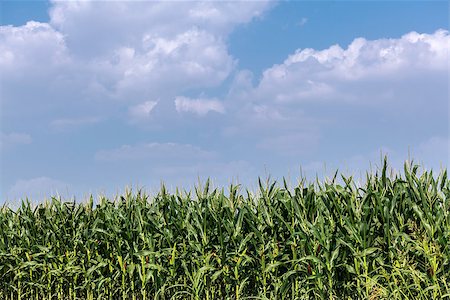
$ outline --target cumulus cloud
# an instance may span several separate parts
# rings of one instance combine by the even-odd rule
[[[86,86],[89,80],[83,65],[77,65],[73,60],[69,50],[66,46],[64,35],[48,24],[31,21],[20,27],[8,26],[0,26],[0,70],[2,74],[2,121],[12,126],[19,124],[23,126],[28,124],[22,119],[34,119],[28,126],[34,128],[35,124],[50,123],[58,115],[68,115],[79,112],[84,103]],[[81,113],[86,114],[86,109]]]
[[[118,97],[128,97],[132,94],[145,94],[159,97],[188,88],[218,85],[229,75],[235,64],[234,60],[228,53],[225,40],[230,31],[238,24],[249,22],[253,18],[261,15],[272,5],[266,1],[234,3],[216,2],[133,2],[115,1],[111,2],[89,1],[73,1],[69,2],[55,1],[50,13],[51,19],[50,24],[65,36],[66,43],[72,54],[91,65],[92,71],[96,71],[101,81],[111,84]]]
[[[53,112],[63,113],[71,118],[70,114],[94,113],[106,116],[116,113],[126,107],[131,107],[129,113],[135,117],[142,119],[149,104],[142,104],[136,99],[149,98],[160,99],[161,103],[172,99],[188,90],[219,86],[236,67],[236,61],[228,52],[226,41],[228,34],[239,24],[245,23],[261,15],[273,5],[266,1],[234,3],[216,2],[150,2],[54,1],[50,10],[50,23],[29,22],[22,26],[1,26],[0,31],[0,68],[5,75],[2,84],[6,123],[17,119],[19,114],[44,122],[53,122],[47,116]],[[27,89],[18,88],[27,85]]]
[[[143,50],[135,48],[118,49],[112,56],[106,56],[101,60],[96,61],[101,75],[107,77],[111,74],[116,74],[115,83],[115,97],[124,98],[132,96],[137,97],[147,95],[155,97],[168,96],[177,91],[182,91],[189,88],[210,87],[220,84],[231,72],[235,64],[234,59],[229,55],[225,44],[221,39],[207,31],[194,28],[180,33],[173,37],[163,37],[152,35],[143,36]]]
[[[448,146],[439,138],[429,139],[433,136],[448,136],[448,61],[446,45],[449,41],[449,33],[443,29],[430,34],[409,33],[397,39],[366,40],[357,38],[347,47],[333,46],[324,50],[299,50],[287,57],[285,61],[264,71],[261,79],[254,84],[253,73],[244,70],[236,74],[225,101],[227,115],[232,115],[232,122],[226,123],[221,132],[227,140],[240,142],[233,145],[237,152],[246,154],[245,158],[257,165],[267,165],[273,173],[282,174],[302,168],[312,179],[317,172],[322,175],[337,168],[348,173],[361,174],[371,166],[369,162],[378,163],[382,153],[388,154],[395,168],[401,168],[404,160],[408,158],[408,149],[429,166],[436,168],[448,162]],[[424,141],[434,146],[423,146]]]
[[[107,3],[99,1],[54,1],[50,13],[51,19],[50,23],[56,28],[67,35],[69,44],[78,53],[93,55],[92,53],[102,54],[123,44],[129,44],[135,41],[136,37],[142,37],[149,34],[165,37],[172,37],[177,35],[182,31],[194,27],[206,29],[215,35],[227,35],[236,25],[249,22],[253,18],[260,16],[274,4],[267,1],[244,1],[237,3],[219,1],[203,2],[178,1],[172,2],[111,1]],[[84,45],[94,40],[98,41],[88,49],[84,49],[79,45]],[[115,32],[105,37],[104,32]],[[135,35],[130,35],[131,31]]]
[[[171,132],[175,132],[177,113],[173,100],[180,95],[193,95],[197,90],[219,87],[236,69],[237,61],[228,51],[228,36],[233,29],[263,15],[273,4],[268,1],[232,2],[215,1],[211,2],[85,1],[51,1],[49,23],[30,22],[22,26],[0,26],[0,70],[2,74],[2,121],[12,131],[15,127],[34,134],[49,129],[68,131],[81,126],[96,125],[98,120],[104,121],[105,126],[94,126],[88,135],[95,135],[102,130],[103,136],[110,134],[104,128],[114,120],[114,126],[124,126],[130,119],[138,126],[145,122],[155,124]],[[204,99],[213,101],[189,106],[189,112],[202,114],[206,109],[199,106],[207,105],[206,112],[225,112],[224,106],[216,103],[217,99]],[[187,146],[180,146],[181,151],[171,156],[175,161],[190,161],[186,155],[206,159],[210,156]],[[123,156],[132,161],[137,161],[119,151],[108,154],[99,150],[96,163],[108,161]],[[143,154],[130,145],[137,157],[161,165],[158,154]],[[144,146],[142,151],[171,153],[171,147],[162,145]],[[135,137],[138,133],[127,127],[129,136]],[[13,137],[18,142],[26,142],[26,138]],[[83,137],[78,135],[73,138],[82,143]],[[46,134],[37,134],[40,138],[49,139]],[[64,148],[56,138],[52,142]],[[22,120],[34,120],[29,123]],[[118,140],[124,137],[115,136]]]
[[[15,72],[8,75],[27,75],[19,73],[26,68],[31,68],[36,65],[48,67],[42,71],[50,70],[54,67],[66,63],[69,57],[67,51],[63,34],[59,32],[47,23],[42,23],[33,21],[29,21],[24,26],[15,27],[11,25],[5,26],[0,26],[0,65],[3,72]]]
[[[439,30],[432,34],[421,34],[414,32],[409,33],[398,39],[383,39],[370,41],[363,38],[357,38],[344,50],[339,44],[323,50],[305,49],[300,49],[290,56],[281,64],[276,65],[264,71],[262,79],[257,88],[257,94],[272,99],[277,103],[325,100],[365,101],[363,97],[359,97],[361,92],[354,89],[355,84],[364,84],[371,83],[378,88],[380,83],[388,84],[393,81],[401,80],[411,74],[421,75],[422,72],[446,72],[448,68],[448,45],[450,38],[448,31],[444,30]]]
[[[2,75],[2,111],[4,117],[11,116],[12,120],[30,116],[26,113],[28,112],[38,116],[48,109],[50,104],[57,104],[54,98],[53,87],[65,81],[67,75],[62,75],[70,63],[71,58],[66,47],[63,34],[57,31],[48,24],[31,21],[20,27],[8,26],[0,26],[0,68]],[[70,90],[59,90],[64,93],[57,96],[56,99],[65,98]]]
[[[186,97],[182,97],[180,96],[175,98],[175,106],[177,111],[181,113],[184,112],[189,112],[194,113],[201,116],[205,115],[209,112],[212,111],[220,113],[225,113],[225,109],[223,104],[216,98],[210,99],[198,98],[200,99],[193,99]]]
[[[114,142],[121,147],[97,151],[92,179],[103,177],[109,185],[113,176],[125,178],[130,174],[139,178],[158,178],[161,173],[173,178],[178,174],[219,173],[222,168],[231,174],[236,170],[247,170],[276,160],[281,169],[312,160],[311,169],[332,157],[340,159],[354,156],[355,166],[382,144],[402,154],[412,144],[423,157],[446,156],[445,147],[448,134],[448,56],[449,33],[446,29],[432,33],[408,33],[399,38],[371,40],[357,38],[349,45],[335,45],[325,49],[299,49],[261,74],[239,69],[238,61],[229,53],[228,36],[233,29],[263,15],[273,4],[261,1],[230,2],[128,1],[53,1],[49,23],[30,22],[22,26],[0,26],[0,70],[2,74],[2,120],[10,132],[28,132],[36,139],[41,128],[67,129],[96,124],[98,120],[108,122],[109,116],[113,125],[89,132],[90,136],[103,136],[102,142],[111,143],[111,131],[118,129],[124,135],[114,134]],[[2,134],[2,144],[24,144],[32,142],[29,134]],[[134,144],[136,139],[149,138],[160,143]],[[130,117],[134,126],[126,126]]]
[[[323,50],[307,49],[299,49],[285,59],[283,63],[274,65],[263,72],[262,78],[255,85],[251,85],[252,75],[244,72],[237,74],[226,102],[235,105],[240,125],[238,130],[233,130],[232,126],[223,132],[229,136],[244,132],[258,134],[261,138],[258,144],[267,148],[280,149],[276,141],[283,135],[295,132],[304,136],[326,136],[320,140],[320,147],[339,148],[341,152],[350,151],[356,140],[361,145],[392,144],[392,136],[396,136],[395,144],[407,146],[428,138],[432,134],[443,135],[448,134],[448,47],[450,36],[448,30],[439,30],[429,34],[412,32],[395,39],[367,40],[363,38],[358,38],[345,48],[335,45]],[[301,148],[300,142],[294,147]]]

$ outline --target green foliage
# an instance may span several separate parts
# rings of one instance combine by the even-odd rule
[[[94,203],[93,198],[87,203],[64,202],[57,198],[33,207],[27,200],[15,211],[4,205],[0,210],[0,299],[375,299],[450,299],[450,183],[444,170],[436,177],[430,172],[419,173],[418,166],[405,164],[404,175],[388,175],[386,162],[378,174],[366,176],[366,182],[360,187],[350,178],[335,179],[308,185],[303,179],[295,188],[290,189],[284,180],[281,186],[273,182],[259,183],[259,192],[242,194],[239,186],[230,186],[228,191],[211,189],[208,180],[203,188],[197,187],[193,193],[184,192],[168,193],[163,186],[159,194],[151,198],[141,191],[134,193],[129,192],[114,201],[103,198]]]

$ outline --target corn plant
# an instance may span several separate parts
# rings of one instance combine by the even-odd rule
[[[385,158],[383,166],[373,174],[367,174],[363,184],[357,184],[353,178],[335,175],[332,179],[310,183],[303,179],[292,189],[284,179],[281,184],[259,180],[259,191],[244,191],[240,185],[232,185],[227,189],[211,188],[209,181],[190,192],[178,190],[170,194],[163,185],[158,194],[151,197],[142,191],[127,191],[124,195],[111,200],[102,197],[95,201],[92,196],[84,203],[68,202],[56,197],[33,207],[26,198],[15,211],[5,205],[0,209],[0,299],[234,299],[450,299],[450,183],[445,169],[435,176],[432,171],[421,171],[419,166],[407,162],[401,175],[390,172]]]

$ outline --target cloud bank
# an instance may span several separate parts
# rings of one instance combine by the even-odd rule
[[[201,174],[224,178],[262,175],[265,167],[276,176],[297,171],[302,164],[313,175],[326,162],[335,166],[345,160],[355,169],[366,160],[376,159],[380,149],[389,149],[395,160],[402,161],[409,149],[430,166],[448,165],[448,111],[449,31],[442,29],[427,33],[409,32],[400,37],[369,40],[362,37],[356,38],[348,45],[332,45],[325,49],[298,49],[259,74],[240,68],[239,59],[229,53],[229,35],[238,27],[264,17],[275,4],[263,1],[241,2],[193,2],[53,1],[49,23],[29,22],[22,26],[0,26],[0,70],[2,74],[2,150],[20,145],[24,155],[42,154],[36,160],[51,165],[54,157],[77,147],[84,149],[72,164],[73,172],[83,179],[86,169],[92,170],[92,178],[105,178],[99,185],[120,184],[142,178],[153,180],[161,177],[178,183]],[[9,196],[31,192],[32,186],[59,186],[71,180],[62,177],[57,184],[44,175],[28,184],[23,174],[2,183],[2,190],[10,190]],[[13,153],[4,151],[5,170],[12,170],[18,162],[8,159]],[[59,154],[44,147],[45,143],[53,143]],[[300,23],[313,22],[305,17]]]

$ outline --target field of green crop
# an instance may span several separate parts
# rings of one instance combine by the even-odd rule
[[[352,179],[339,176],[320,182],[308,183],[304,180],[290,188],[286,183],[260,182],[259,192],[251,193],[235,185],[225,189],[211,189],[208,183],[192,192],[168,193],[163,186],[156,196],[151,197],[142,192],[127,193],[113,201],[103,198],[82,203],[65,202],[56,198],[34,207],[25,200],[17,210],[4,206],[0,210],[0,299],[439,299],[450,298],[450,183],[445,170],[438,173],[420,172],[418,166],[407,164],[401,175],[389,174],[386,163],[376,174],[369,175],[360,186]]]

